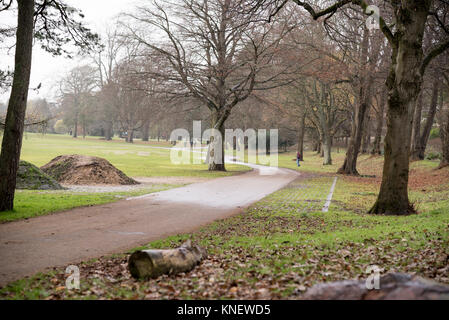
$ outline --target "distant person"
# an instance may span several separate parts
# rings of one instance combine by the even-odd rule
[[[301,156],[300,152],[297,152],[296,157],[297,166],[300,167]]]

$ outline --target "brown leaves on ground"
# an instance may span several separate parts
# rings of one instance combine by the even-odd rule
[[[418,162],[416,167],[410,169],[409,176],[409,189],[413,191],[427,191],[427,189],[434,190],[436,185],[438,187],[435,191],[439,191],[443,188],[447,189],[449,184],[449,168],[436,169],[428,166],[420,165]],[[364,185],[368,185],[375,186],[379,188],[382,181],[383,159],[382,157],[373,156],[358,162],[358,169],[362,176],[342,176],[346,181]]]
[[[416,249],[409,242],[417,239],[396,238],[398,234],[391,235],[392,239],[377,241],[373,239],[366,239],[362,242],[350,242],[338,243],[332,246],[283,242],[269,247],[265,247],[258,245],[246,247],[235,245],[227,246],[225,250],[217,247],[212,254],[190,273],[166,276],[153,280],[145,280],[137,281],[132,279],[127,269],[127,257],[104,258],[80,266],[81,282],[81,291],[64,290],[66,276],[63,269],[56,269],[56,275],[46,281],[34,281],[35,285],[52,293],[47,299],[88,298],[113,299],[283,299],[299,299],[305,291],[316,283],[352,279],[364,279],[366,268],[370,265],[377,265],[383,268],[383,272],[402,272],[415,274],[449,284],[449,239],[436,239],[430,233],[424,247]],[[9,293],[3,292],[2,297],[7,298]],[[177,247],[180,243],[173,243],[171,247]],[[201,234],[205,238],[212,235]]]

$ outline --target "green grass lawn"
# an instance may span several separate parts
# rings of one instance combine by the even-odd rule
[[[134,144],[128,144],[116,138],[112,141],[101,140],[97,137],[90,137],[74,139],[66,135],[41,134],[25,133],[24,138],[21,159],[32,163],[38,166],[42,166],[59,155],[74,154],[88,155],[101,157],[106,159],[129,176],[134,177],[191,177],[214,178],[232,175],[250,170],[250,168],[239,165],[227,165],[227,172],[209,172],[206,165],[176,165],[171,163],[169,150],[159,149],[151,147],[170,147],[170,143],[153,141],[147,143],[138,141]],[[180,186],[178,185],[157,184],[137,191],[90,194],[86,193],[82,194],[68,191],[17,191],[15,198],[15,211],[0,213],[0,223],[35,217],[55,212],[67,210],[78,207],[98,205],[113,202],[129,196],[136,196]]]
[[[151,147],[170,147],[169,143],[152,141],[148,143],[137,142],[133,144],[129,144],[117,139],[110,141],[106,141],[91,137],[74,139],[67,135],[58,135],[48,134],[46,135],[27,133],[24,137],[21,159],[32,163],[39,167],[47,163],[56,157],[62,155],[77,154],[95,156],[107,159],[111,163],[130,177],[163,177],[174,176],[215,178],[219,177],[232,175],[238,172],[251,170],[245,166],[235,165],[227,165],[228,172],[208,172],[206,164],[198,165],[176,165],[171,163],[170,158],[170,150],[156,149]]]
[[[321,282],[351,279],[367,279],[366,268],[371,265],[377,265],[385,272],[391,271],[413,273],[445,283],[449,283],[447,259],[449,254],[449,169],[434,171],[435,164],[431,162],[414,162],[412,168],[410,196],[419,210],[419,214],[402,217],[374,216],[365,214],[374,201],[379,187],[379,167],[382,163],[381,158],[362,157],[360,170],[368,173],[376,173],[376,178],[339,177],[330,211],[326,213],[321,211],[334,177],[327,168],[320,165],[321,159],[309,156],[301,170],[316,171],[253,205],[242,214],[229,219],[215,222],[195,233],[175,236],[150,243],[143,248],[170,248],[178,246],[188,238],[206,247],[210,256],[191,272],[187,274],[164,276],[157,279],[136,281],[130,278],[126,265],[128,254],[122,254],[86,262],[81,265],[81,290],[69,291],[64,288],[65,276],[63,268],[18,281],[0,290],[0,297],[4,299],[175,299],[257,299],[300,298],[302,293],[315,284]],[[291,155],[284,155],[285,162]]]

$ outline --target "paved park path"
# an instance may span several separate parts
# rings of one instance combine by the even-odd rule
[[[52,267],[63,267],[93,258],[126,251],[154,240],[181,233],[191,232],[216,220],[232,216],[251,204],[280,189],[299,177],[299,173],[286,169],[274,169],[252,165],[254,171],[236,176],[220,178],[179,188],[99,206],[75,209],[65,212],[0,225],[0,287],[10,282],[45,270]]]

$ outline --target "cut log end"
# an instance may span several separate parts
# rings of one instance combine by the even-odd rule
[[[205,249],[193,244],[189,240],[177,249],[161,250],[149,250],[137,251],[130,256],[128,263],[128,268],[132,276],[137,279],[156,278],[165,274],[174,274],[191,271],[194,268],[207,256]]]

